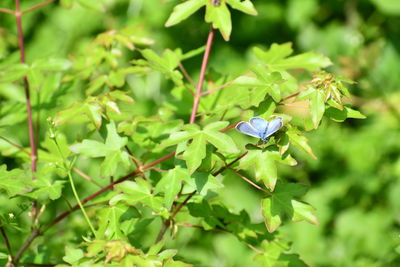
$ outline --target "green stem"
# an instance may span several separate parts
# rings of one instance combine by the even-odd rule
[[[56,137],[55,135],[53,139],[60,154],[63,159],[64,168],[67,170],[70,184],[75,198],[78,204],[78,205],[82,212],[86,221],[94,235],[96,238],[96,232],[84,208],[81,202],[78,194],[72,177],[71,170],[72,166],[68,166],[66,159],[61,151],[61,150],[56,139]]]
[[[75,187],[70,170],[68,170],[68,175],[72,190],[74,194],[76,200],[87,222],[89,226],[95,237],[96,237],[96,233],[94,228],[91,222],[90,221],[88,216],[80,200]]]

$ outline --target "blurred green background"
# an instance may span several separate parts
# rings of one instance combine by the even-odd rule
[[[368,117],[363,120],[349,120],[342,124],[324,120],[318,131],[307,133],[318,160],[308,159],[306,155],[300,152],[296,155],[300,164],[294,168],[280,170],[284,176],[310,182],[312,187],[304,199],[317,208],[320,226],[310,225],[304,222],[287,224],[279,231],[293,241],[293,249],[310,266],[400,266],[399,228],[400,224],[400,99],[400,0],[253,0],[259,15],[255,17],[232,11],[233,30],[230,42],[226,42],[217,33],[210,60],[210,68],[218,72],[235,76],[244,73],[249,59],[249,49],[255,45],[268,46],[273,43],[292,42],[297,53],[312,50],[320,52],[331,58],[334,63],[331,71],[357,81],[350,89],[354,97],[348,100]],[[179,25],[169,28],[163,26],[173,7],[179,1],[163,0],[105,0],[105,12],[87,9],[77,5],[68,10],[56,4],[51,4],[23,17],[28,63],[39,58],[54,57],[71,57],[83,51],[99,33],[113,29],[128,28],[136,34],[152,38],[155,42],[152,48],[160,52],[167,48],[174,49],[179,47],[185,52],[202,46],[205,42],[209,27],[204,22],[204,9]],[[251,256],[247,247],[228,234],[219,234],[215,238],[200,232],[192,233],[202,240],[187,245],[183,236],[179,242],[182,246],[180,255],[198,261],[198,266],[252,266]],[[157,73],[151,75],[133,90],[137,103],[135,112],[146,115],[153,114],[158,94],[165,84]],[[19,60],[15,21],[13,16],[0,12],[0,65]],[[244,208],[253,214],[259,200],[242,181],[233,178],[226,181],[235,192],[225,192],[224,198],[237,210]],[[202,57],[198,56],[185,61],[185,67],[194,78],[198,75]],[[0,91],[0,100],[23,97],[23,93],[2,87]],[[22,3],[24,9],[30,7],[42,1],[27,0]],[[14,8],[14,1],[2,0],[0,7]],[[0,163],[13,164],[5,158],[0,158]],[[83,221],[79,220],[70,222],[77,225]],[[127,61],[133,56],[127,53]],[[0,150],[6,145],[0,142]],[[67,237],[71,243],[74,237]],[[94,10],[99,5],[93,4]]]

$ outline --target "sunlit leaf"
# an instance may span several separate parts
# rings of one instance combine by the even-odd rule
[[[179,23],[183,20],[184,20],[191,15],[196,12],[196,11],[207,3],[207,0],[189,0],[175,6],[173,11],[172,13],[165,24],[166,27],[172,26]]]
[[[219,29],[225,41],[227,41],[230,39],[230,35],[232,30],[231,17],[229,9],[227,7],[225,2],[221,2],[221,4],[217,6],[214,5],[210,3],[207,4],[206,9],[206,14],[205,18],[206,22],[211,23],[212,23],[213,28],[218,29]]]

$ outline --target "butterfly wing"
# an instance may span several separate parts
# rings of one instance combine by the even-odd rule
[[[265,132],[266,132],[269,123],[265,120],[262,118],[256,117],[254,117],[250,119],[250,125],[255,129],[261,134]]]
[[[268,123],[268,126],[264,134],[263,138],[267,138],[279,130],[283,126],[282,119],[281,117],[278,117]]]
[[[253,137],[260,138],[260,132],[258,130],[251,126],[251,124],[247,122],[242,122],[244,121],[240,122],[236,125],[236,129],[241,132],[245,134]]]

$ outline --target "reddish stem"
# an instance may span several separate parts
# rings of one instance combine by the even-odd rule
[[[35,141],[35,136],[33,124],[32,113],[32,109],[30,95],[30,87],[29,82],[27,76],[24,76],[24,85],[26,101],[28,121],[29,135],[30,146],[31,152],[30,152],[32,172],[36,172],[37,166],[37,149]],[[25,52],[23,36],[22,22],[21,18],[22,16],[22,12],[20,12],[20,0],[16,0],[16,9],[15,14],[18,34],[18,38],[20,50],[20,60],[22,63],[26,63],[25,56]]]
[[[0,12],[11,14],[11,15],[15,15],[15,12],[12,10],[5,8],[0,8]]]
[[[49,0],[45,1],[32,7],[22,11],[22,15],[23,14],[30,12],[39,8],[55,1],[56,0]]]
[[[6,233],[3,226],[0,226],[0,232],[3,238],[8,252],[10,256],[12,255],[12,251],[10,243]]]
[[[231,166],[242,158],[248,154],[247,150],[246,152],[245,152],[237,158],[225,166],[221,168],[212,175],[215,176],[216,176],[223,172],[223,171]]]
[[[285,101],[291,98],[298,96],[301,92],[299,92],[301,91],[297,92],[286,97],[281,100],[281,101]]]
[[[203,85],[204,81],[205,73],[207,66],[209,55],[210,53],[213,40],[214,34],[213,28],[211,26],[207,41],[206,47],[203,58],[200,74],[199,79],[194,98],[193,107],[189,123],[191,124],[195,122],[195,118],[197,113],[197,111],[201,96],[201,92]]]
[[[229,167],[230,168],[227,168],[236,174],[240,177],[245,181],[254,187],[264,192],[269,193],[269,192],[256,184],[246,177],[241,174],[237,171]]]
[[[183,74],[186,79],[193,85],[194,88],[195,86],[195,84],[193,80],[187,72],[182,63],[179,63],[179,68]]]
[[[16,254],[14,258],[14,265],[17,266],[18,266],[19,261],[21,257],[24,252],[30,245],[33,241],[33,240],[37,238],[41,233],[38,229],[36,229],[36,228],[32,230],[31,234],[21,247]]]
[[[183,207],[194,195],[196,192],[196,190],[194,191],[188,195],[185,199],[176,209],[172,214],[171,217],[172,220],[176,215]]]

